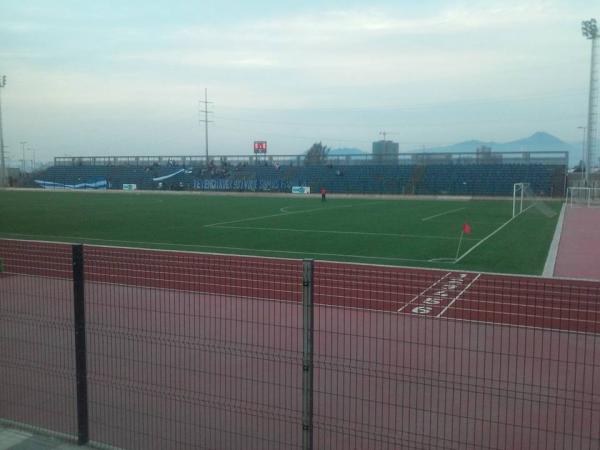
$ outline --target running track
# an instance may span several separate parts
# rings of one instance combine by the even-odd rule
[[[599,283],[322,262],[315,262],[315,367],[314,412],[315,448],[434,449],[598,449],[599,395]],[[302,309],[298,307],[302,292],[302,261],[86,246],[85,260],[90,422],[93,440],[125,448],[150,450],[166,448],[299,448],[301,425]],[[8,389],[0,390],[0,417],[74,434],[74,372],[71,285],[71,249],[69,245],[0,240],[0,255],[6,272],[0,276],[0,375]]]
[[[316,304],[434,317],[582,332],[600,333],[600,283],[587,281],[511,276],[465,272],[386,267],[316,261],[314,291]],[[85,246],[86,280],[97,282],[252,298],[291,301],[301,300],[302,279],[302,261],[293,260],[90,246]],[[4,272],[62,278],[71,278],[70,245],[0,240],[0,259],[4,262]]]

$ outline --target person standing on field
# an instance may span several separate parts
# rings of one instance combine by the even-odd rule
[[[320,190],[322,201],[322,202],[326,201],[326,189],[323,187],[322,186]]]

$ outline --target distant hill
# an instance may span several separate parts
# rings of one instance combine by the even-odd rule
[[[537,132],[528,137],[503,143],[489,141],[471,140],[447,146],[410,150],[411,153],[420,152],[473,152],[479,147],[483,145],[489,147],[494,151],[503,152],[515,151],[519,152],[524,151],[568,151],[571,159],[570,165],[575,164],[580,151],[574,146],[561,140],[558,138],[546,132]]]
[[[434,153],[449,152],[453,153],[468,152],[474,152],[478,147],[483,146],[489,147],[494,151],[502,152],[545,151],[565,151],[569,152],[570,166],[576,165],[579,161],[581,150],[578,146],[563,141],[555,136],[539,130],[530,136],[512,141],[502,143],[502,142],[475,140],[470,140],[446,146],[422,148],[401,151],[401,153],[414,153],[429,152]],[[330,150],[329,155],[333,156],[344,155],[361,155],[369,153],[354,147],[347,148],[335,148]]]

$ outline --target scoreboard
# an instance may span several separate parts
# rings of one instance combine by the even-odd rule
[[[267,152],[267,141],[254,141],[254,153],[257,154],[266,154]]]

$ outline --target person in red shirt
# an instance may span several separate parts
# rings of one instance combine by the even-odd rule
[[[320,191],[321,195],[322,201],[326,201],[326,191],[324,187],[321,187]]]

